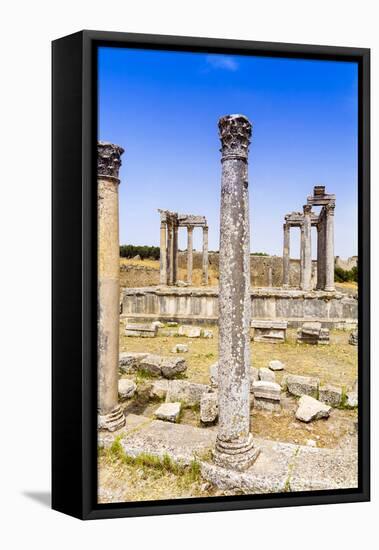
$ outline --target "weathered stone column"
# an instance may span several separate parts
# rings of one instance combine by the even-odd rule
[[[268,287],[272,287],[273,283],[273,272],[271,264],[269,267],[268,265]]]
[[[167,285],[167,252],[166,243],[167,239],[166,234],[166,223],[161,221],[160,232],[160,284]]]
[[[167,226],[167,284],[172,286],[173,282],[173,232],[172,223],[168,221]]]
[[[288,288],[289,286],[290,262],[290,227],[286,222],[283,225],[283,287]]]
[[[304,217],[303,228],[303,237],[304,241],[303,246],[303,271],[302,286],[302,290],[309,291],[311,288],[312,266],[311,239],[311,206],[305,205],[303,208]]]
[[[172,242],[173,252],[173,261],[172,265],[173,269],[172,268],[173,274],[173,284],[176,284],[177,280],[178,272],[178,226],[175,224],[173,227],[173,238]]]
[[[214,458],[216,464],[230,469],[243,470],[252,465],[259,452],[254,444],[250,429],[250,325],[251,317],[250,272],[249,214],[247,161],[251,132],[251,125],[247,118],[241,115],[230,115],[219,119],[222,159],[220,241],[219,275],[220,279],[219,296],[219,351],[218,384],[219,422]]]
[[[187,230],[187,283],[192,286],[192,281],[193,259],[193,227],[188,225]]]
[[[202,262],[202,282],[205,286],[206,285],[208,284],[208,227],[206,226],[204,227],[203,228],[203,241]]]
[[[331,202],[325,206],[325,211],[326,217],[325,221],[326,225],[326,249],[325,258],[326,262],[325,277],[325,291],[335,291],[334,278],[335,261],[334,254],[334,215],[335,203]]]
[[[302,223],[300,227],[300,279],[299,284],[300,288],[303,288],[304,272],[304,248],[305,244],[304,231],[304,223]]]
[[[316,289],[320,290],[324,289],[325,285],[325,245],[324,247],[325,239],[325,233],[324,220],[321,212],[317,226],[317,284]]]
[[[120,267],[119,254],[119,214],[118,195],[120,158],[124,150],[119,146],[104,142],[98,142],[97,179],[98,227],[98,374],[98,424],[99,428],[113,431],[122,427],[125,423],[125,417],[118,403],[119,333],[119,301],[120,297],[119,274]]]

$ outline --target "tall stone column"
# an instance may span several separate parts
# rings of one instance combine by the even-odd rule
[[[323,290],[325,286],[325,227],[324,220],[321,213],[319,217],[319,221],[317,227],[317,290]]]
[[[168,221],[167,226],[167,280],[167,284],[172,286],[173,282],[173,232],[172,223]]]
[[[283,226],[283,287],[288,288],[289,286],[290,262],[290,227],[286,222]]]
[[[172,242],[173,252],[173,260],[172,264],[173,270],[172,268],[173,274],[173,284],[176,284],[177,281],[178,271],[178,227],[176,224],[173,227],[173,238]]]
[[[250,283],[249,205],[248,196],[248,150],[251,134],[251,125],[248,119],[241,115],[229,115],[219,119],[222,161],[219,275],[220,279],[219,294],[219,352],[218,385],[219,423],[214,456],[215,464],[232,469],[243,470],[252,465],[259,452],[254,443],[250,428],[250,332],[251,310]]]
[[[268,265],[268,287],[272,287],[273,283],[273,272],[271,264],[269,267]]]
[[[203,228],[203,241],[202,262],[202,281],[204,285],[208,285],[208,227],[206,226],[204,227]]]
[[[304,274],[304,249],[305,245],[304,230],[304,223],[302,223],[300,227],[300,279],[299,283],[300,288],[303,288]]]
[[[119,333],[119,301],[120,295],[119,272],[120,268],[119,257],[119,212],[118,195],[120,158],[124,150],[119,146],[104,142],[98,142],[97,179],[98,227],[98,374],[98,424],[99,428],[113,431],[122,427],[125,423],[125,417],[121,408],[118,403]]]
[[[188,225],[187,230],[187,283],[192,286],[192,281],[193,259],[193,227]]]
[[[302,286],[302,290],[307,291],[311,290],[312,264],[311,239],[311,206],[305,205],[303,208],[304,217],[303,228],[303,236],[304,240],[303,253],[303,271]]]
[[[325,291],[335,291],[334,278],[335,261],[334,254],[334,215],[335,203],[331,202],[325,206],[325,211],[326,219],[325,217],[326,229],[326,241],[325,246],[326,250],[325,257],[326,262],[325,277]]]
[[[160,284],[167,285],[167,254],[166,243],[167,239],[166,234],[166,223],[161,221],[160,232]]]

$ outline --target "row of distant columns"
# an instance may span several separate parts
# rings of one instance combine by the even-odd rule
[[[323,207],[318,218],[317,229],[317,290],[334,291],[334,211],[335,205],[333,201]],[[303,208],[303,219],[300,225],[300,289],[307,291],[311,290],[312,270],[312,262],[311,229],[312,225],[311,216],[311,205],[305,205]],[[283,286],[289,288],[290,263],[290,223],[284,223],[283,228]]]
[[[161,221],[160,232],[160,284],[165,285],[175,285],[177,281],[178,267],[178,231],[179,227],[175,222],[167,221]],[[194,226],[187,225],[187,283],[192,286],[193,262],[193,232]],[[203,226],[202,271],[202,284],[208,285],[208,226]]]

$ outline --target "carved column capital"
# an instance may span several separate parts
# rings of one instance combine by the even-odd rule
[[[236,159],[243,160],[247,162],[249,145],[252,132],[252,126],[248,119],[245,116],[236,114],[237,115],[228,115],[220,118],[218,125],[219,127],[219,134],[221,142],[221,146],[222,160],[231,159]]]
[[[99,141],[97,145],[97,173],[98,177],[102,177],[100,176],[119,178],[119,169],[121,165],[121,156],[124,152],[123,148],[117,145],[107,142]]]
[[[334,216],[335,204],[336,203],[332,201],[325,205],[325,210],[327,215],[330,216]]]
[[[303,207],[303,211],[304,215],[310,215],[312,210],[312,205],[304,205]]]

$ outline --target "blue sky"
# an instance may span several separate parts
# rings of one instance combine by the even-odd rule
[[[156,51],[115,48],[99,48],[99,139],[121,145],[125,150],[120,175],[120,240],[122,244],[159,245],[159,208],[181,212],[206,215],[209,226],[209,249],[217,251],[219,243],[220,178],[221,170],[217,121],[224,114],[241,113],[247,116],[254,126],[249,159],[251,250],[282,255],[282,227],[284,214],[301,209],[314,185],[325,185],[328,191],[337,195],[335,215],[335,254],[345,257],[357,254],[357,142],[358,84],[357,67],[354,63]],[[299,257],[298,230],[291,231],[291,257]],[[201,230],[194,230],[194,248],[201,249]],[[184,229],[179,232],[179,247],[186,249],[186,233]],[[316,252],[316,233],[313,229],[313,257]]]

